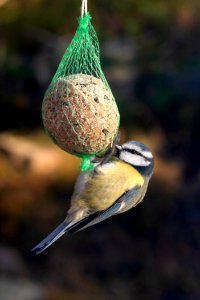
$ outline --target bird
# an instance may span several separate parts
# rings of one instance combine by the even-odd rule
[[[38,254],[45,250],[63,235],[66,233],[71,234],[103,221],[112,216],[125,212],[139,204],[143,199],[146,193],[149,181],[153,173],[154,165],[154,158],[149,148],[143,143],[136,141],[129,141],[120,145],[116,144],[111,152],[111,157],[106,157],[106,159],[99,162],[94,162],[94,166],[91,170],[81,173],[77,179],[71,199],[70,207],[67,213],[66,219],[42,241],[31,250]]]

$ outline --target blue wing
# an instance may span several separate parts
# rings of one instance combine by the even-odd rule
[[[83,229],[101,222],[110,217],[121,212],[119,211],[125,206],[129,206],[129,204],[133,202],[133,199],[135,199],[141,187],[137,186],[123,194],[119,199],[117,199],[115,203],[107,209],[103,211],[97,212],[94,213],[73,225],[67,230],[67,234],[71,234]]]

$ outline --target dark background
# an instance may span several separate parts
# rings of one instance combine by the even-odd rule
[[[55,71],[60,60],[76,29],[81,0],[0,0],[0,173],[0,273],[0,300],[82,300],[86,299],[103,300],[111,299],[142,300],[196,300],[200,299],[200,164],[200,46],[199,1],[159,0],[89,1],[89,10],[100,41],[102,66],[117,101],[121,115],[121,131],[122,141],[134,139],[144,142],[152,149],[155,157],[155,171],[147,194],[143,203],[131,211],[69,237],[64,237],[44,253],[38,256],[32,254],[29,250],[62,221],[65,215],[78,171],[79,160],[61,150],[50,141],[44,131],[41,118],[41,105],[44,93]]]

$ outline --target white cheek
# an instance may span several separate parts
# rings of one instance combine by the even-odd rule
[[[145,157],[149,158],[153,158],[153,156],[151,152],[147,151],[143,151],[143,153],[142,153]]]
[[[136,166],[147,166],[151,163],[150,162],[146,160],[142,157],[136,154],[131,154],[126,152],[122,152],[120,156],[120,160],[121,159],[127,162],[128,163],[129,163]]]

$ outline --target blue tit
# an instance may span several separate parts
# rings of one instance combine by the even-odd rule
[[[124,212],[139,204],[144,199],[148,184],[153,172],[154,162],[153,156],[148,147],[142,143],[135,141],[129,141],[120,146],[121,145],[116,145],[111,157],[104,162],[96,163],[93,169],[89,171],[81,173],[77,180],[71,200],[71,204],[65,220],[41,242],[35,247],[33,249],[37,254],[43,251],[47,248],[65,233],[71,234],[95,224],[96,224],[110,217]]]

